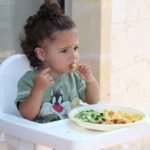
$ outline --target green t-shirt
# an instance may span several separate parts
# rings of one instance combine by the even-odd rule
[[[37,116],[34,121],[43,123],[45,122],[49,122],[61,119],[66,118],[69,111],[73,108],[79,106],[80,102],[80,100],[85,101],[85,95],[86,85],[84,81],[80,79],[80,78],[77,73],[73,72],[72,72],[68,74],[63,74],[61,77],[54,81],[54,84],[47,89],[44,93],[43,95],[42,102],[39,114]],[[16,103],[24,101],[29,94],[33,86],[35,77],[37,76],[38,72],[37,70],[33,70],[25,73],[18,83],[18,92],[16,100]]]

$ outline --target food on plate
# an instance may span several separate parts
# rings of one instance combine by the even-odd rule
[[[82,111],[75,115],[75,119],[76,118],[85,122],[93,123],[98,124],[121,124],[132,123],[143,119],[144,117],[143,115],[136,113],[131,113],[123,111],[119,111],[115,110],[116,111],[109,109],[105,109],[101,112],[96,111],[91,109],[92,110],[86,110]]]

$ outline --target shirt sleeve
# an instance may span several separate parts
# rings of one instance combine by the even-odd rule
[[[17,91],[18,89],[17,93],[17,97],[15,101],[16,104],[19,102],[25,101],[24,100],[29,94],[33,86],[33,83],[32,78],[29,73],[28,71],[19,81],[17,87]]]

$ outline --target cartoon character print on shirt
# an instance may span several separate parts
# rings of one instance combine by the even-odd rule
[[[71,106],[69,98],[68,100],[64,100],[63,94],[61,89],[60,89],[56,91],[52,90],[51,97],[49,102],[44,102],[42,105],[40,112],[40,116],[43,117],[49,114],[55,114],[59,116],[61,118],[63,118],[63,116],[69,114],[67,113],[71,110]]]

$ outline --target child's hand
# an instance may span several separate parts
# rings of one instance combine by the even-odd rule
[[[77,72],[83,80],[87,83],[93,83],[91,82],[95,81],[95,79],[92,73],[90,66],[89,66],[85,64],[81,64],[77,66],[76,70]]]
[[[50,85],[52,85],[54,81],[53,82],[53,77],[51,76],[49,72],[50,72],[50,68],[47,68],[41,71],[40,72],[37,76],[34,83],[36,84],[34,86],[38,89],[43,91],[47,89]]]

